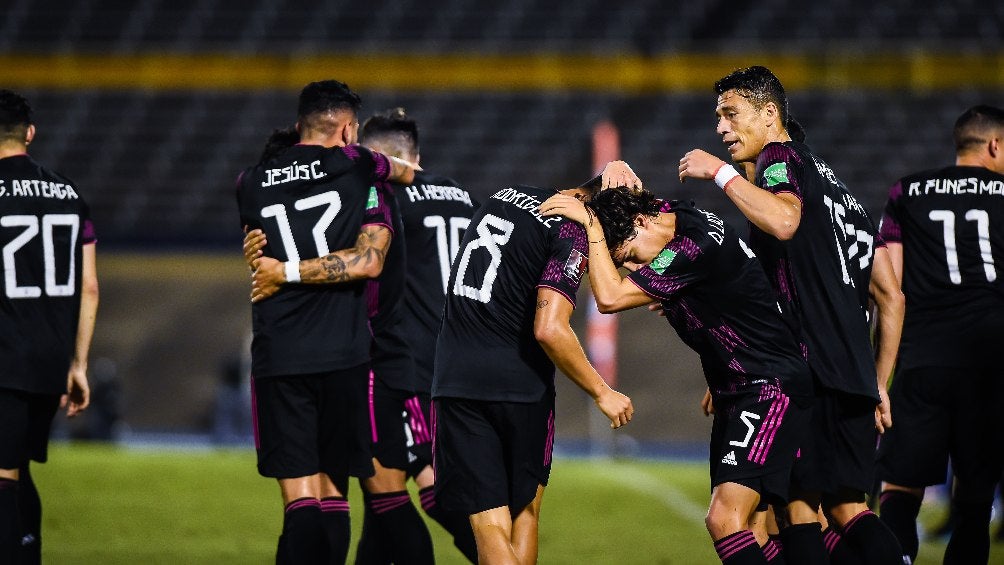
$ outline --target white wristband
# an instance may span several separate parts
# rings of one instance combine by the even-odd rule
[[[741,174],[731,165],[727,164],[723,164],[718,170],[715,175],[714,180],[719,187],[724,190],[727,184],[736,177]]]
[[[301,281],[299,269],[299,261],[288,261],[283,263],[286,279],[286,283],[297,283]]]

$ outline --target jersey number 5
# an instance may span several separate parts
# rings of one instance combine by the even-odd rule
[[[471,240],[464,249],[459,264],[453,290],[454,294],[465,297],[485,303],[490,302],[492,290],[502,258],[500,246],[507,244],[515,225],[509,221],[487,213],[476,228],[478,239]],[[473,251],[483,247],[490,255],[490,262],[484,273],[481,286],[477,288],[465,284],[465,276]],[[502,233],[492,232],[490,228],[494,228]]]
[[[15,254],[38,234],[41,227],[45,284],[45,295],[52,297],[72,296],[75,291],[75,247],[79,230],[79,216],[75,214],[47,214],[40,217],[32,215],[10,215],[0,218],[0,227],[20,227],[24,230],[4,246],[2,251],[4,268],[5,294],[9,299],[41,297],[42,289],[37,286],[18,286],[16,270]],[[56,226],[64,226],[70,229],[68,275],[65,283],[60,284],[56,280],[55,249],[54,230]]]

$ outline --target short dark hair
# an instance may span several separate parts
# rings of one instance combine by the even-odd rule
[[[267,140],[259,160],[259,164],[264,164],[276,157],[284,151],[300,141],[300,135],[296,128],[292,127],[274,129]]]
[[[635,218],[639,215],[655,217],[660,213],[661,203],[654,194],[646,190],[629,189],[625,187],[616,188],[603,190],[593,197],[586,205],[595,212],[602,225],[606,242],[609,249],[613,250],[621,245],[635,233]]]
[[[364,122],[360,129],[360,144],[367,145],[377,143],[389,145],[399,157],[407,153],[418,154],[419,150],[419,133],[417,124],[414,119],[410,118],[403,107],[396,107],[373,115]]]
[[[752,66],[750,67],[736,70],[717,81],[714,85],[715,92],[719,95],[734,89],[740,95],[750,101],[755,108],[759,110],[772,101],[779,110],[782,124],[787,128],[789,122],[788,101],[783,86],[778,78],[768,69],[762,66]]]
[[[303,88],[299,96],[297,117],[301,125],[311,128],[317,128],[322,125],[315,118],[322,114],[330,112],[347,110],[357,114],[361,106],[361,98],[344,83],[336,80],[325,80],[310,83]]]
[[[977,105],[966,110],[956,121],[953,132],[953,139],[957,153],[962,153],[973,149],[977,146],[989,141],[987,137],[1004,130],[1004,110],[993,106],[985,105]]]
[[[32,123],[32,110],[27,100],[22,96],[10,90],[2,89],[0,93],[0,142],[11,140],[24,141],[27,129]]]

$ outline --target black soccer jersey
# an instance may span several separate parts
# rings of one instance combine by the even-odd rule
[[[795,142],[766,144],[757,161],[754,184],[773,193],[791,192],[803,202],[800,225],[791,241],[781,241],[751,225],[750,245],[760,260],[782,308],[795,327],[806,348],[809,365],[821,384],[828,388],[878,399],[876,372],[867,319],[868,290],[876,245],[880,245],[874,225],[865,210],[824,161],[812,154],[805,145]]]
[[[460,246],[460,252],[451,270],[442,326],[437,345],[432,397],[454,397],[481,400],[517,402],[537,402],[549,391],[553,393],[555,367],[534,337],[535,301],[538,287],[549,287],[564,295],[572,304],[585,269],[588,251],[585,230],[578,224],[561,217],[542,217],[538,210],[539,205],[556,191],[525,186],[513,186],[494,193],[474,216]]]
[[[3,291],[0,295],[0,387],[35,393],[56,394],[66,393],[67,374],[74,352],[79,317],[82,264],[82,245],[95,242],[95,236],[87,205],[72,181],[43,167],[26,154],[0,159],[0,247],[3,251]]]
[[[404,307],[406,280],[406,240],[399,207],[394,194],[396,184],[382,183],[386,193],[395,235],[387,252],[380,277],[367,281],[367,293],[368,311],[373,337],[371,349],[371,369],[388,386],[398,390],[415,391],[414,365],[410,351],[408,329],[405,325],[405,311]]]
[[[999,277],[995,259],[1004,257],[1004,176],[980,167],[951,166],[905,177],[892,186],[880,230],[883,240],[903,244],[903,288],[907,303],[899,361],[900,368],[927,366],[977,367],[999,364],[997,348],[1004,331],[1004,279]]]
[[[732,228],[715,215],[682,202],[665,202],[661,211],[676,213],[676,229],[674,237],[651,263],[630,275],[629,279],[646,293],[662,302],[667,318],[684,342],[699,354],[708,384],[716,399],[744,393],[767,382],[779,384],[788,396],[808,396],[811,392],[811,377],[795,334],[783,319],[772,289],[762,268],[753,253]]]
[[[353,247],[362,225],[377,224],[393,229],[384,182],[391,170],[386,157],[359,146],[327,149],[317,145],[295,145],[272,160],[246,170],[238,181],[238,200],[242,225],[263,229],[268,240],[263,254],[281,261],[307,259],[323,256],[332,251]],[[252,371],[256,378],[284,375],[307,374],[347,368],[367,362],[372,337],[368,328],[365,283],[361,282],[333,285],[287,284],[272,297],[252,305],[253,338],[252,347]]]
[[[451,265],[457,256],[459,248],[477,204],[468,192],[451,179],[418,172],[411,186],[396,186],[395,194],[404,224],[407,258],[407,272],[404,322],[416,368],[416,385],[418,392],[430,393],[437,336],[439,330]]]

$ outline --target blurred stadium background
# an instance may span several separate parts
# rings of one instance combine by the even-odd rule
[[[36,158],[76,180],[90,203],[98,231],[102,300],[92,359],[98,409],[65,433],[78,437],[117,435],[135,439],[158,434],[239,439],[247,427],[239,409],[229,426],[227,407],[239,406],[246,367],[240,363],[249,328],[247,276],[239,258],[240,237],[232,183],[240,170],[255,161],[270,130],[294,122],[296,93],[308,81],[338,77],[364,96],[363,116],[390,106],[405,106],[421,126],[423,166],[462,181],[480,198],[511,182],[566,188],[593,175],[590,133],[597,122],[611,119],[620,130],[621,154],[660,196],[690,198],[739,224],[734,208],[711,183],[678,183],[677,160],[695,146],[725,155],[714,129],[712,81],[738,67],[761,63],[772,68],[788,88],[792,113],[804,124],[810,143],[878,219],[888,185],[907,172],[953,160],[950,129],[955,117],[973,103],[1004,103],[1004,4],[979,0],[944,2],[842,0],[808,3],[795,0],[666,2],[647,0],[553,2],[546,0],[382,0],[309,3],[292,0],[4,0],[0,28],[0,84],[27,94],[35,107],[39,134],[31,149]],[[635,401],[638,417],[620,437],[619,450],[625,454],[666,452],[700,454],[710,425],[696,406],[704,387],[698,363],[659,318],[638,312],[620,316],[619,383]],[[590,434],[585,397],[561,381],[558,434],[563,447],[580,447]]]

